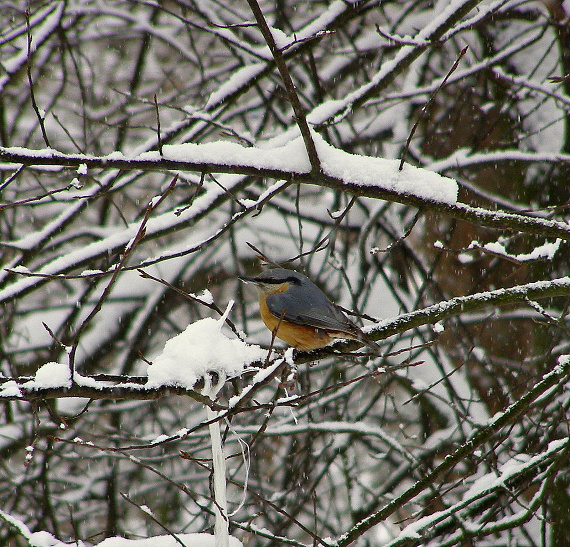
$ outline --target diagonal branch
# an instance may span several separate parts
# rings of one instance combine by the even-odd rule
[[[534,282],[508,288],[479,293],[472,295],[453,298],[449,300],[440,302],[431,306],[398,316],[394,319],[382,321],[382,324],[367,331],[367,335],[374,341],[382,340],[411,329],[435,323],[463,313],[475,312],[495,306],[512,304],[518,302],[525,303],[529,300],[570,295],[570,277],[563,277],[554,280]],[[327,349],[299,353],[295,362],[300,363],[316,360],[329,353],[331,348],[341,351],[346,351],[361,346],[359,342],[346,340],[337,342]]]
[[[455,451],[445,457],[442,463],[429,472],[421,479],[378,511],[359,522],[338,539],[335,544],[336,547],[345,547],[355,541],[374,526],[378,524],[435,483],[439,477],[451,470],[479,447],[489,440],[504,427],[512,423],[524,412],[544,393],[555,386],[562,385],[567,381],[570,373],[570,358],[558,367],[544,376],[542,380],[538,383],[517,401],[501,413],[486,426],[475,433]]]
[[[260,7],[257,0],[248,0],[248,3],[253,13],[259,28],[272,54],[284,84],[288,99],[293,109],[296,123],[299,127],[308,155],[313,173],[320,173],[320,163],[316,148],[307,122],[305,110],[301,103],[281,50],[277,45]]]

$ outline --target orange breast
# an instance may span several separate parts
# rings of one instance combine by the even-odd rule
[[[263,295],[260,299],[260,311],[262,320],[270,331],[275,332],[275,336],[284,341],[289,345],[298,349],[305,350],[309,350],[321,348],[329,344],[332,339],[325,331],[311,327],[293,324],[274,316],[268,308]]]

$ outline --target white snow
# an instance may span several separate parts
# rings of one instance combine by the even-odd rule
[[[530,253],[512,254],[508,252],[503,244],[499,241],[481,244],[474,240],[467,249],[481,248],[494,254],[520,262],[527,262],[541,259],[546,260],[551,260],[559,249],[561,243],[561,239],[556,239],[553,243],[547,242],[534,248]]]
[[[558,357],[557,362],[555,369],[554,369],[556,373],[561,374],[564,372],[564,368],[568,366],[569,363],[570,365],[570,355],[563,355]]]
[[[313,134],[322,168],[325,174],[338,178],[348,183],[354,183],[364,186],[375,186],[402,194],[411,194],[427,200],[453,204],[457,202],[458,186],[455,180],[442,176],[437,173],[405,164],[401,172],[399,169],[400,161],[396,160],[350,154],[330,145],[318,134]]]
[[[511,478],[521,473],[542,461],[546,460],[551,454],[561,451],[570,440],[566,438],[553,441],[549,443],[546,451],[537,455],[533,456],[526,454],[518,454],[503,464],[499,466],[498,473],[492,472],[485,474],[474,481],[464,495],[464,499],[475,497],[498,486],[502,486]]]
[[[47,8],[40,10],[29,10],[34,12],[28,23],[29,28],[34,27],[33,37],[28,46],[19,48],[16,54],[9,58],[1,60],[4,74],[0,78],[0,93],[12,79],[13,74],[23,67],[31,54],[38,50],[42,45],[51,35],[56,27],[62,24],[62,19],[65,9],[65,2],[57,2],[47,6]],[[39,20],[41,23],[36,25]]]
[[[12,380],[0,385],[0,397],[22,397],[22,394],[18,385],[16,381]]]
[[[437,334],[439,334],[445,331],[445,327],[444,326],[441,322],[437,322],[432,325],[433,331]]]
[[[29,547],[66,547],[66,544],[56,539],[53,535],[46,531],[31,532],[27,525],[19,519],[5,512],[0,509],[0,518],[4,521],[8,523],[17,530],[20,535],[26,540]],[[79,547],[84,546],[83,542],[79,541],[75,544]]]
[[[318,134],[313,132],[312,137],[314,141],[324,174],[339,179],[344,182],[365,186],[373,186],[397,193],[414,195],[427,200],[452,204],[457,202],[458,185],[455,180],[440,175],[432,171],[405,164],[400,172],[398,160],[358,155],[345,152],[329,144]],[[134,159],[150,161],[168,160],[200,164],[212,164],[220,166],[239,166],[305,174],[310,172],[311,167],[302,137],[297,137],[283,146],[272,148],[246,147],[234,142],[218,141],[201,144],[190,143],[164,146],[162,156],[156,151],[143,153]]]
[[[48,362],[42,366],[36,371],[34,379],[24,383],[21,387],[35,389],[49,388],[70,387],[71,385],[71,375],[69,365],[56,362]]]
[[[254,376],[247,386],[244,387],[240,394],[234,396],[229,399],[228,404],[230,408],[234,407],[242,400],[254,389],[256,385],[265,381],[275,370],[281,366],[282,360],[278,359],[269,366],[258,371]],[[263,357],[265,357],[266,352],[263,350]]]
[[[224,373],[229,378],[240,374],[248,364],[263,359],[267,353],[261,347],[247,344],[238,339],[229,338],[222,332],[223,320],[216,320],[212,318],[206,318],[191,324],[181,333],[167,341],[162,352],[152,363],[148,368],[148,378],[147,387],[155,387],[166,385],[193,388],[197,380],[203,377],[210,372]]]
[[[245,66],[235,71],[226,82],[225,82],[216,90],[211,94],[204,108],[205,112],[223,101],[228,96],[236,92],[242,87],[248,84],[248,82],[257,77],[267,66],[265,62],[260,62]]]
[[[64,547],[66,544],[56,539],[53,535],[46,531],[39,531],[31,534],[28,539],[28,543],[30,547]]]
[[[191,293],[188,295],[206,304],[211,305],[214,303],[214,299],[212,294],[208,289],[204,289],[204,290],[197,294]]]
[[[134,159],[139,160],[159,161],[163,159],[174,161],[197,163],[209,163],[222,166],[236,165],[262,169],[273,169],[287,172],[306,173],[310,171],[310,163],[301,137],[292,140],[284,146],[271,149],[263,149],[256,147],[246,147],[234,142],[226,141],[217,141],[200,144],[189,143],[176,145],[167,145],[163,147],[163,153],[162,157],[155,151],[143,153]]]
[[[10,270],[16,273],[26,274],[30,274],[31,273],[29,269],[26,267],[22,265],[19,265],[12,268]]]

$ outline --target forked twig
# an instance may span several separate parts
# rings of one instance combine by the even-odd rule
[[[153,212],[166,198],[174,189],[179,176],[177,174],[172,180],[168,187],[158,199],[153,199],[146,208],[143,218],[135,235],[127,245],[122,257],[114,270],[110,280],[98,301],[87,317],[78,328],[69,354],[69,364],[72,376],[73,380],[74,365],[74,361],[80,338],[90,322],[101,309],[104,303],[110,294],[111,290],[128,259],[134,249],[144,237],[146,233],[146,226]]]

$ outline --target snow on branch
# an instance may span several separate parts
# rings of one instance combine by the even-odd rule
[[[77,167],[84,164],[89,168],[115,168],[125,170],[172,170],[251,175],[328,187],[361,196],[397,202],[427,210],[433,210],[481,226],[536,234],[570,240],[570,226],[566,223],[526,215],[487,210],[457,202],[457,182],[430,171],[406,165],[402,171],[398,170],[399,161],[350,154],[329,145],[317,134],[313,134],[322,168],[320,173],[312,173],[302,139],[296,138],[284,146],[271,149],[244,147],[236,143],[220,142],[164,146],[162,156],[157,152],[147,152],[131,158],[117,152],[101,157],[81,154],[66,154],[52,150],[32,150],[21,148],[0,148],[0,160],[25,165],[55,165]],[[520,153],[513,153],[512,159],[520,159]],[[532,155],[536,161],[541,161],[542,155]],[[437,168],[452,167],[452,162]]]
[[[534,282],[509,288],[498,289],[450,299],[418,310],[400,315],[394,319],[384,320],[378,324],[364,329],[370,338],[376,341],[382,340],[410,329],[435,323],[465,313],[479,311],[494,306],[504,305],[536,299],[570,295],[570,277],[566,276],[555,280]],[[349,341],[340,341],[333,344],[332,348],[343,351],[357,347],[359,342]],[[310,360],[317,352],[310,352],[308,356]],[[305,362],[305,359],[299,359],[298,362]]]
[[[126,170],[173,170],[252,175],[317,184],[327,181],[338,189],[345,190],[344,185],[362,187],[361,195],[386,198],[404,202],[410,199],[417,205],[429,206],[429,202],[451,204],[457,201],[457,183],[452,179],[441,176],[434,172],[407,165],[402,171],[398,169],[399,161],[350,154],[329,145],[319,134],[312,133],[322,167],[321,176],[311,173],[311,167],[303,140],[299,136],[283,146],[273,148],[245,147],[237,143],[221,141],[202,144],[185,144],[164,146],[162,155],[157,151],[143,153],[133,157],[127,157],[117,152],[101,157],[78,154],[64,154],[51,149],[33,150],[18,148],[0,148],[0,158],[7,162],[29,165],[56,165],[77,167],[82,164],[90,168],[116,168]]]
[[[337,121],[349,112],[356,109],[364,104],[372,97],[378,96],[379,92],[387,87],[422,54],[427,44],[435,43],[444,37],[445,33],[466,14],[481,3],[475,0],[463,0],[450,3],[438,13],[436,12],[430,23],[417,32],[417,34],[409,39],[413,45],[406,45],[401,47],[393,59],[383,63],[377,73],[372,76],[368,82],[350,93],[342,100],[335,101],[335,107],[328,112],[328,119],[333,118]],[[491,13],[495,10],[494,6],[479,7],[483,10],[487,10],[491,7]],[[320,122],[327,121],[327,117]]]
[[[560,357],[558,367],[543,376],[542,380],[529,390],[516,402],[512,404],[503,412],[491,419],[488,425],[478,430],[457,449],[445,457],[443,461],[414,484],[379,510],[360,521],[338,539],[335,545],[339,547],[344,547],[350,544],[367,530],[386,519],[405,504],[413,499],[435,483],[438,478],[450,471],[478,448],[491,439],[503,428],[514,422],[535,401],[554,386],[566,383],[570,374],[570,360],[569,356]],[[551,448],[558,450],[567,447],[567,443],[551,445]]]
[[[137,400],[156,399],[172,393],[186,395],[217,410],[225,408],[203,396],[200,391],[204,384],[203,378],[207,374],[221,370],[229,377],[238,376],[248,367],[249,372],[258,370],[258,374],[238,399],[230,402],[229,408],[236,408],[252,397],[256,389],[270,381],[287,363],[298,364],[316,361],[334,352],[352,350],[359,346],[359,342],[347,340],[339,341],[329,347],[313,351],[299,351],[292,357],[278,358],[269,366],[264,362],[267,352],[259,347],[246,344],[236,339],[229,339],[218,330],[223,317],[219,320],[207,318],[191,324],[185,331],[168,341],[163,352],[149,368],[148,379],[139,377],[83,376],[75,373],[71,382],[66,364],[48,363],[39,369],[34,378],[0,378],[0,399],[29,401],[67,397],[81,397],[95,399],[132,399]],[[438,322],[453,316],[516,302],[526,302],[536,299],[570,295],[570,276],[553,280],[537,282],[455,298],[388,320],[382,321],[379,325],[365,328],[371,339],[378,341],[414,328]]]
[[[393,547],[410,546],[410,540],[418,540],[423,544],[437,528],[460,527],[453,540],[459,542],[468,538],[483,537],[520,524],[531,519],[546,494],[544,485],[551,483],[547,479],[527,507],[510,517],[505,517],[493,522],[486,515],[481,523],[472,522],[474,512],[481,512],[487,497],[494,496],[512,487],[518,479],[537,472],[537,468],[550,464],[550,468],[557,468],[567,457],[570,439],[566,438],[550,442],[546,451],[534,456],[520,454],[501,466],[498,473],[492,472],[476,480],[467,491],[461,501],[444,510],[438,511],[419,519],[403,528],[398,536],[383,547]],[[459,521],[463,526],[458,526]]]
[[[108,236],[56,258],[43,266],[41,272],[30,272],[21,268],[10,270],[25,276],[0,291],[0,302],[10,300],[40,285],[48,279],[53,279],[74,269],[92,263],[96,258],[124,249],[139,230],[140,222],[132,222],[124,228]],[[231,189],[222,189],[217,186],[213,186],[193,202],[191,206],[181,211],[177,209],[149,218],[144,235],[146,240],[156,238],[169,232],[187,227],[189,223],[204,215],[215,207],[221,196],[228,196]],[[157,257],[149,257],[142,263],[122,270],[142,268],[169,259],[194,253],[218,238],[243,217],[257,212],[261,206],[288,184],[281,181],[271,186],[256,200],[241,201],[242,209],[235,214],[229,222],[225,222],[210,235],[190,245],[186,243],[181,247],[164,252]],[[116,271],[113,267],[100,275],[111,275]],[[93,275],[88,271],[87,276]]]
[[[30,53],[33,53],[41,47],[58,29],[61,26],[65,27],[62,22],[63,15],[65,6],[65,2],[53,2],[40,9],[31,16],[29,20],[29,28],[34,30],[33,39],[29,45]],[[0,93],[10,82],[12,77],[20,71],[29,61],[29,53],[27,47],[21,47],[12,57],[3,59],[2,64],[2,68],[5,73],[0,79]],[[25,29],[21,26],[18,30],[24,31],[22,34],[25,38]],[[9,35],[4,35],[3,40],[10,39]]]
[[[178,386],[169,386],[165,385],[150,387],[146,385],[147,378],[127,376],[118,377],[106,375],[84,376],[75,374],[73,382],[47,385],[41,381],[42,372],[40,372],[40,380],[37,375],[33,377],[5,378],[0,378],[0,399],[5,400],[39,401],[60,398],[84,398],[96,400],[154,400],[172,394],[188,396],[200,403],[211,405],[215,410],[224,408],[198,392],[203,385],[203,380],[197,381],[194,389]],[[53,367],[54,363],[46,363],[38,371],[47,366]],[[63,362],[54,364],[67,368]]]

